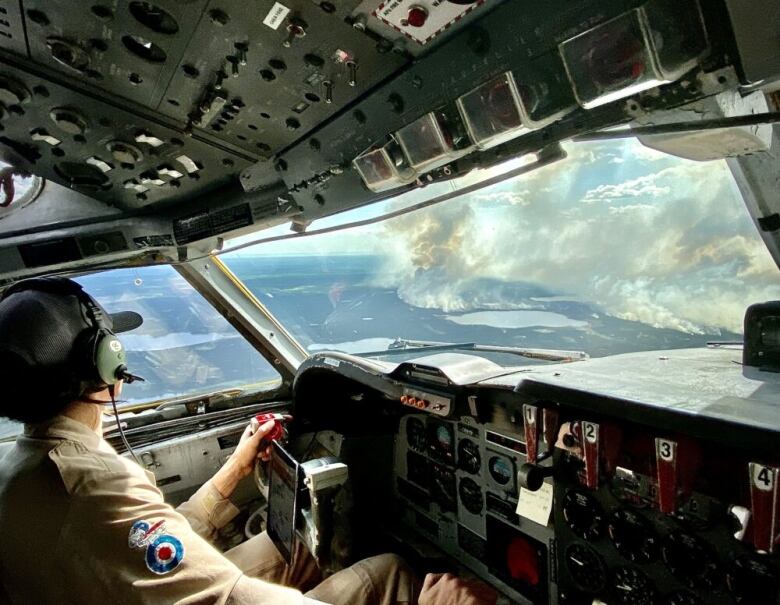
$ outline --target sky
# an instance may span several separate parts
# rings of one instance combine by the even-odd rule
[[[780,298],[780,272],[759,237],[724,161],[702,163],[684,160],[646,148],[633,139],[567,145],[568,159],[457,199],[366,228],[257,246],[239,253],[244,256],[290,254],[310,255],[381,254],[387,261],[376,277],[376,284],[397,288],[402,299],[416,306],[458,313],[487,308],[527,308],[528,301],[507,299],[497,290],[481,291],[473,285],[481,279],[538,284],[561,296],[593,302],[603,311],[617,317],[696,334],[717,334],[723,329],[740,333],[745,308],[751,303]],[[311,229],[365,218],[432,196],[430,188],[399,198],[316,222]],[[286,233],[284,225],[275,232]]]

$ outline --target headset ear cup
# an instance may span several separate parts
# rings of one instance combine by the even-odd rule
[[[99,330],[94,345],[94,355],[93,364],[97,374],[98,379],[105,385],[113,385],[119,382],[119,372],[122,367],[126,366],[126,352],[121,342],[113,333],[108,330]]]

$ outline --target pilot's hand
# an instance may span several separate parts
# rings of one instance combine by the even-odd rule
[[[235,464],[243,477],[249,475],[252,471],[258,458],[266,462],[270,459],[272,448],[270,441],[263,442],[266,435],[271,432],[275,424],[275,420],[270,420],[263,424],[253,433],[251,424],[246,427],[235,450],[231,455],[229,460]]]
[[[497,598],[497,594],[495,590],[481,582],[469,580],[463,580],[451,574],[427,574],[425,578],[417,605],[495,605]]]
[[[275,420],[270,420],[262,425],[253,433],[251,424],[245,429],[234,451],[223,466],[212,478],[212,483],[224,498],[229,498],[237,486],[240,480],[252,473],[257,460],[269,460],[272,447],[270,442],[264,442],[264,438],[274,429]]]

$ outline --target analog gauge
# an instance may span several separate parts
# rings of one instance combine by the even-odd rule
[[[435,459],[448,464],[454,463],[454,436],[452,426],[446,423],[429,421],[428,428],[429,454]]]
[[[691,587],[701,589],[712,589],[717,582],[718,570],[717,560],[708,545],[695,536],[679,531],[675,531],[662,538],[661,551],[664,562],[674,576]]]
[[[422,487],[427,487],[429,482],[428,459],[423,456],[412,451],[407,451],[407,479]]]
[[[567,547],[565,554],[565,565],[573,580],[579,589],[592,594],[601,591],[606,583],[606,569],[603,561],[598,553],[586,544],[574,543]]]
[[[703,601],[689,591],[681,590],[682,591],[677,591],[668,595],[665,602],[669,605],[703,605]]]
[[[424,423],[420,418],[411,417],[407,419],[406,430],[407,444],[416,451],[425,451],[427,443]]]
[[[597,501],[590,495],[570,489],[563,498],[562,511],[567,524],[574,534],[583,539],[589,541],[597,540],[603,534],[604,522],[603,510]]]
[[[622,509],[615,512],[610,518],[608,528],[609,535],[615,547],[622,556],[631,561],[645,563],[653,561],[657,555],[657,541],[652,529],[645,519],[635,512],[626,509]]]
[[[482,513],[483,505],[483,497],[481,488],[473,479],[466,477],[461,479],[458,490],[461,503],[471,514],[478,515]]]
[[[611,587],[611,591],[614,597],[614,601],[607,601],[618,605],[653,605],[656,601],[656,592],[650,579],[641,571],[637,569],[629,567],[619,567],[612,573]]]
[[[441,425],[437,427],[436,433],[436,437],[438,445],[444,449],[450,450],[452,446],[452,431],[447,426]]]
[[[749,556],[744,556],[734,561],[727,574],[727,582],[728,588],[737,604],[772,603],[778,603],[778,578],[770,567],[764,562]]]
[[[514,466],[511,460],[503,456],[492,456],[489,461],[489,472],[494,481],[500,485],[508,485],[513,478],[514,474]]]
[[[431,476],[431,494],[433,499],[443,511],[448,511],[455,512],[456,508],[456,483],[454,471],[444,466],[438,464],[432,463],[430,468]]]
[[[458,465],[461,469],[471,474],[476,474],[480,472],[481,464],[481,459],[479,447],[475,442],[469,439],[461,439],[458,445],[457,455]]]

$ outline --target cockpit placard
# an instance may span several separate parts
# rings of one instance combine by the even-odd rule
[[[377,18],[421,45],[425,45],[466,15],[484,4],[487,0],[477,0],[470,2],[456,2],[440,0],[389,0],[383,3],[373,12]]]

